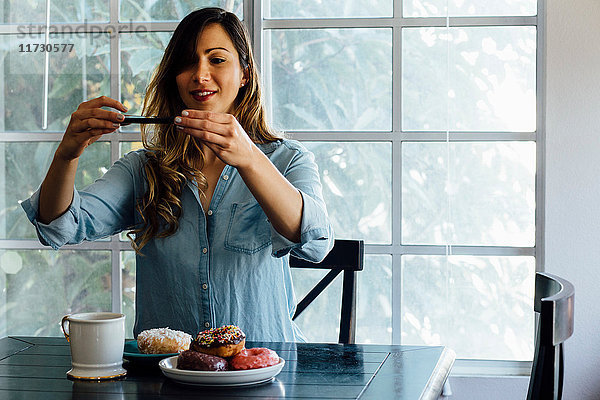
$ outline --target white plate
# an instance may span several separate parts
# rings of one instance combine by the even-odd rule
[[[161,360],[158,364],[164,375],[176,381],[181,383],[210,386],[236,386],[257,384],[269,381],[279,373],[285,364],[285,360],[279,357],[279,363],[273,366],[256,369],[244,370],[220,371],[200,371],[177,369],[177,356],[173,356]]]

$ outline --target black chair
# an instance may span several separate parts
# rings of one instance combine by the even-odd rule
[[[534,309],[539,315],[537,324],[536,345],[527,398],[529,400],[560,400],[562,395],[564,371],[563,344],[573,333],[574,325],[574,288],[571,283],[559,277],[547,273],[537,272],[535,279],[535,290]]]
[[[290,267],[297,268],[331,269],[298,304],[293,319],[294,321],[318,295],[323,292],[332,281],[343,271],[343,275],[339,343],[346,344],[355,344],[356,316],[356,298],[357,272],[363,270],[364,248],[364,242],[360,240],[346,240],[336,239],[333,248],[323,261],[319,263],[313,263],[291,256],[290,261]]]

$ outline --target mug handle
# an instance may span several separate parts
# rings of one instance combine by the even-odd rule
[[[68,320],[69,315],[67,315],[63,317],[61,323],[61,329],[64,335],[68,342],[70,342],[70,337],[68,331],[70,330],[66,329],[65,323],[70,321]]]

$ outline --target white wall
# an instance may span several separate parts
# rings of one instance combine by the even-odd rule
[[[547,0],[546,29],[547,39],[546,84],[546,169],[545,270],[563,277],[575,285],[575,333],[565,344],[565,379],[563,400],[600,400],[600,288],[600,0]],[[449,400],[509,400],[526,398],[528,379],[524,378],[456,378],[450,380],[454,395]]]
[[[565,344],[565,375],[564,400],[600,399],[600,305],[598,301],[600,280],[600,183],[600,0],[547,0],[547,97],[546,118],[547,128],[546,151],[546,231],[545,270],[562,276],[575,285],[575,334]]]

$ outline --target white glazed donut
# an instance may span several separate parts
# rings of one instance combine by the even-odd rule
[[[138,349],[141,353],[150,354],[154,354],[177,353],[181,351],[188,350],[191,342],[191,335],[181,331],[172,330],[168,328],[158,328],[141,331],[137,338]]]

